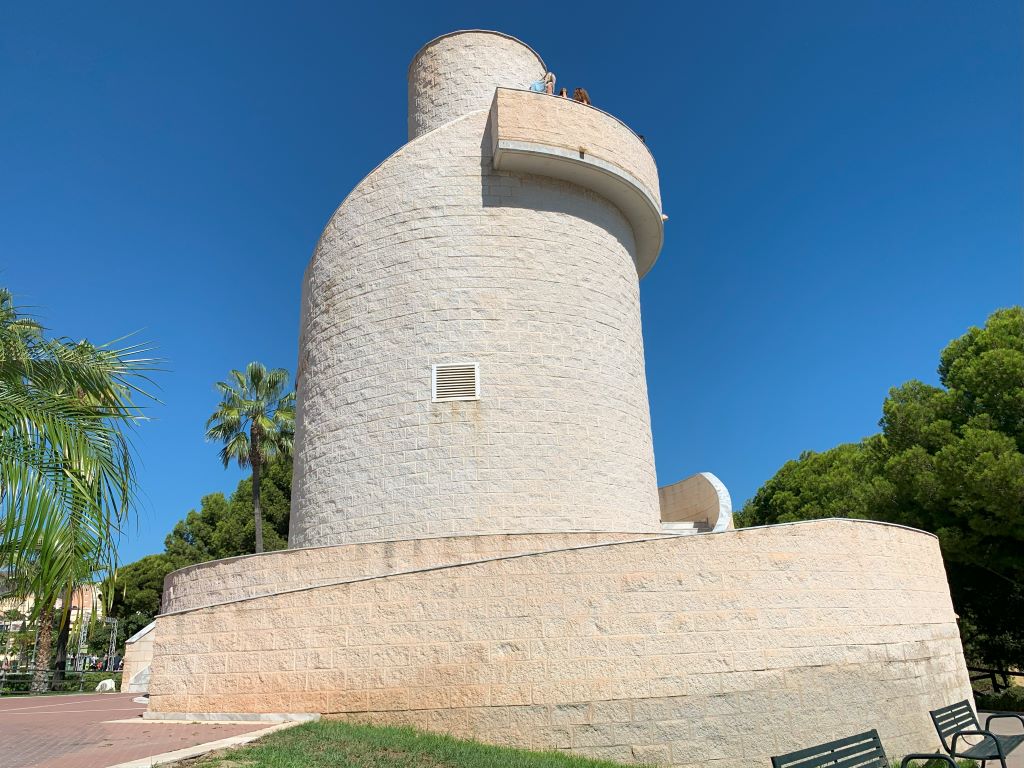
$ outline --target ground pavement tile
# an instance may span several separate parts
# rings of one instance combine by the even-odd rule
[[[995,734],[1008,735],[1024,733],[1024,723],[1015,718],[1000,718],[992,721],[990,730]],[[1007,757],[1007,768],[1024,768],[1024,744]],[[979,720],[983,727],[988,713],[979,711]],[[989,766],[999,766],[998,760],[988,762]]]
[[[136,694],[85,694],[66,696],[0,698],[0,768],[99,768],[210,742],[266,728],[268,723],[165,723],[141,719],[147,705],[132,702]],[[110,722],[131,719],[128,723]]]

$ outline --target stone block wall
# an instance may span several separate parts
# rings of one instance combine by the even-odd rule
[[[605,199],[571,183],[492,170],[486,110],[461,118],[405,146],[355,188],[326,227],[305,277],[290,547],[434,536],[531,531],[658,531],[660,523],[645,373],[633,231],[621,212]],[[479,362],[482,398],[474,401],[432,403],[430,385],[432,363]]]
[[[532,82],[540,80],[545,72],[544,64],[537,53],[521,42],[507,35],[491,31],[473,30],[444,35],[426,44],[416,55],[410,65],[408,76],[408,135],[411,140],[466,114],[489,107],[496,87],[528,88]]]
[[[925,533],[863,521],[828,520],[715,534],[648,539],[478,562],[324,586],[158,617],[150,709],[156,713],[310,711],[373,722],[404,723],[518,746],[570,750],[594,756],[684,766],[765,766],[770,755],[877,727],[891,757],[938,746],[926,710],[967,697],[970,689],[937,541]]]
[[[452,565],[526,553],[550,551],[617,541],[637,540],[646,534],[580,533],[486,535],[452,538],[448,537],[402,540],[288,550],[236,557],[193,565],[170,573],[165,579],[161,612],[166,613],[199,608],[240,599],[344,581]]]
[[[122,672],[121,691],[126,692],[140,693],[148,691],[148,671],[153,661],[155,636],[154,634],[155,622],[152,622],[126,641]]]

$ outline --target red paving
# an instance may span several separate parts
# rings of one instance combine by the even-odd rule
[[[140,717],[147,705],[133,703],[134,694],[84,694],[67,696],[0,698],[0,768],[101,768],[238,735],[267,727],[270,723],[215,724],[164,724],[157,721],[145,721]],[[131,719],[135,722],[115,723],[109,721]]]

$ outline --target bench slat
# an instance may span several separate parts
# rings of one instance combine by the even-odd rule
[[[815,754],[802,760],[787,763],[788,768],[817,768],[826,764],[838,768],[852,768],[857,765],[877,759],[879,750],[878,746],[870,742],[864,742],[859,745],[837,750],[816,750]]]
[[[949,737],[962,730],[977,730],[981,728],[973,709],[967,699],[954,704],[931,711],[930,715],[941,739],[946,743]]]
[[[956,734],[965,731],[978,731],[982,730],[974,710],[967,699],[952,705],[931,711],[930,715],[945,749],[951,757],[964,757],[976,760],[999,760],[998,750],[992,739],[996,740],[1006,756],[1024,742],[1024,735],[982,737],[972,735],[959,742],[955,755],[952,742]],[[983,740],[973,744],[967,741],[967,738]]]
[[[986,737],[983,742],[975,745],[965,751],[958,749],[959,755],[973,759],[998,759],[998,752],[991,739]],[[1008,754],[1019,746],[1024,740],[1024,735],[1002,736],[994,735],[999,742],[1003,750],[1004,754]]]
[[[832,768],[889,768],[888,762],[884,755],[884,752],[872,751],[842,761],[822,763],[823,767]]]
[[[888,763],[876,730],[872,730],[861,734],[793,752],[772,758],[773,768],[855,768],[880,766],[887,768]]]

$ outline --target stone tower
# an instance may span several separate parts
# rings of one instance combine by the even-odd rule
[[[597,108],[528,90],[546,72],[542,59],[524,43],[494,31],[461,31],[437,38],[420,49],[409,69],[409,141],[358,184],[329,220],[305,274],[302,304],[291,548],[446,535],[572,531],[656,532],[660,525],[641,332],[638,279],[651,267],[661,247],[663,226],[656,164],[642,140],[620,121]]]
[[[153,661],[146,672],[143,643],[134,642],[125,666],[149,680],[149,719],[301,720],[313,712],[367,723],[404,725],[528,749],[567,750],[596,758],[664,765],[762,768],[778,751],[876,727],[892,755],[926,751],[935,745],[929,710],[970,696],[970,685],[937,539],[930,534],[866,520],[823,520],[731,531],[728,491],[708,472],[656,490],[640,328],[638,281],[657,256],[663,234],[656,168],[644,143],[619,121],[596,108],[528,90],[546,69],[532,49],[502,34],[473,31],[446,35],[424,46],[410,67],[410,141],[362,181],[336,211],[320,240],[304,281],[291,548],[193,565],[166,576],[161,613],[147,635]]]

